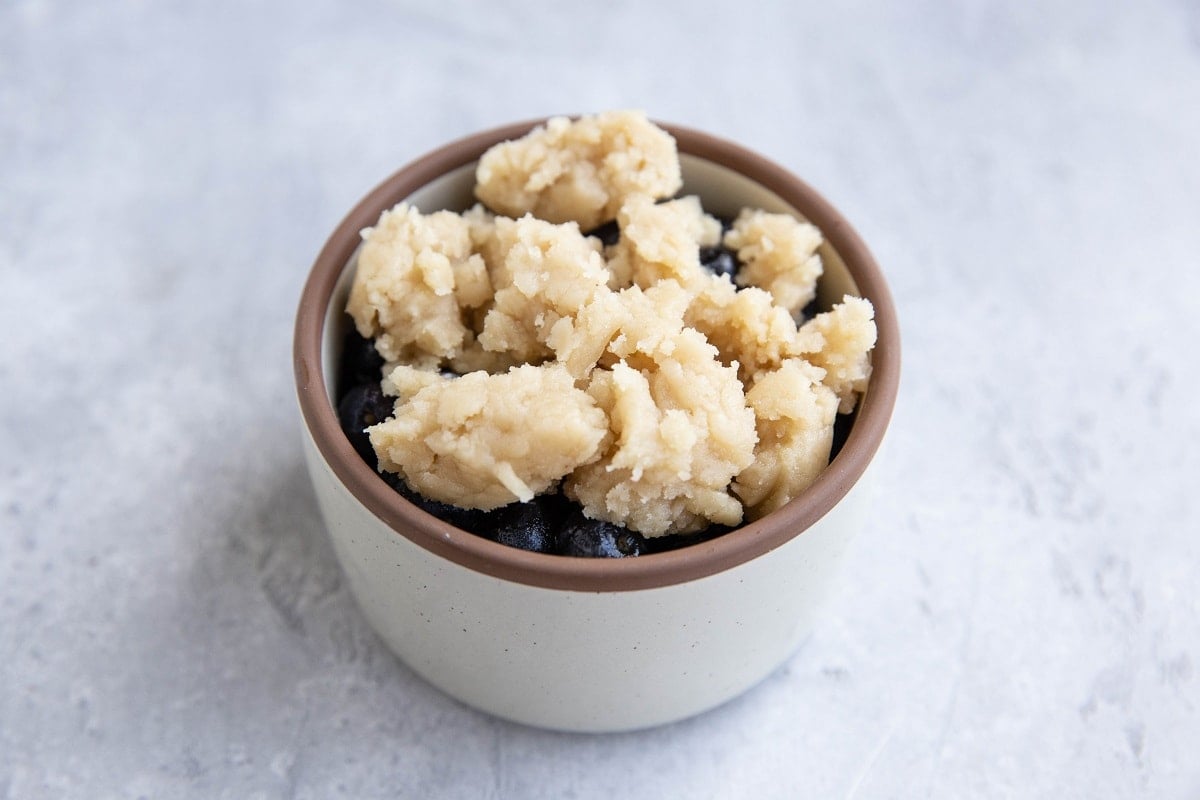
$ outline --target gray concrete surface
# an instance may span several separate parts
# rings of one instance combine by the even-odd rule
[[[1200,334],[1200,6],[1193,2],[1007,4],[980,2],[564,4],[11,1],[0,9],[0,798],[22,798],[1193,797],[1200,797],[1199,382],[1194,345]],[[490,719],[439,695],[388,654],[357,612],[320,526],[301,460],[290,370],[290,324],[306,268],[341,215],[385,174],[447,139],[536,114],[629,107],[735,139],[799,172],[847,212],[889,273],[903,321],[906,369],[876,506],[827,615],[805,647],[756,690],[713,713],[659,730],[599,737],[542,733]]]

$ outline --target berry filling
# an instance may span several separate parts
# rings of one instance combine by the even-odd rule
[[[576,119],[554,118],[522,138],[491,147],[477,165],[474,207],[425,213],[406,201],[382,212],[376,225],[366,229],[346,307],[356,330],[345,341],[336,386],[339,421],[359,455],[408,500],[455,527],[519,549],[581,557],[629,557],[694,545],[773,512],[804,492],[844,442],[871,369],[868,355],[876,336],[870,302],[850,295],[817,314],[817,282],[823,271],[820,230],[793,215],[744,207],[735,218],[707,214],[696,195],[680,196],[681,168],[674,140],[637,112],[613,112]]]
[[[672,550],[709,540],[729,531],[729,527],[716,525],[694,534],[666,536],[649,539],[622,526],[585,517],[577,505],[558,492],[541,495],[526,503],[515,503],[489,511],[462,508],[423,497],[410,489],[398,474],[382,471],[379,476],[397,493],[426,512],[457,528],[508,546],[535,552],[580,557],[619,558]],[[344,340],[340,372],[339,423],[356,451],[371,468],[377,470],[377,458],[364,429],[392,416],[394,399],[383,394],[377,375],[382,362],[370,342],[351,329]]]

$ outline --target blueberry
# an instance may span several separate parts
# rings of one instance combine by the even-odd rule
[[[464,508],[426,498],[409,488],[403,477],[395,473],[385,472],[380,475],[393,489],[407,500],[431,515],[453,526],[475,534],[484,535],[494,527],[494,512]]]
[[[553,551],[555,539],[547,514],[542,504],[535,502],[515,503],[497,510],[493,517],[494,526],[492,534],[498,543],[525,550],[548,553]]]
[[[735,252],[721,244],[716,246],[700,248],[700,263],[704,268],[717,275],[726,275],[732,279],[738,271],[739,263]]]
[[[363,383],[376,383],[380,380],[384,359],[376,350],[372,341],[364,338],[352,326],[344,338],[338,375],[337,390],[340,399],[352,388]]]
[[[375,467],[377,463],[376,456],[364,429],[383,421],[392,415],[394,406],[394,399],[384,395],[378,382],[359,384],[351,388],[342,398],[338,406],[338,415],[340,425],[357,452],[370,466]]]
[[[623,527],[602,521],[589,519],[580,511],[576,511],[563,524],[557,533],[556,552],[562,555],[581,557],[596,557],[617,558],[640,555],[646,548],[646,540],[638,534]]]
[[[605,247],[611,246],[617,243],[620,237],[620,230],[616,220],[611,220],[586,233],[585,235],[599,238]]]
[[[569,499],[559,491],[555,491],[535,497],[533,502],[539,505],[551,531],[556,531],[579,509],[578,505]]]
[[[849,414],[838,413],[835,418],[830,458],[831,463],[843,447],[848,439],[856,417],[857,409]]]
[[[478,509],[468,509],[416,496],[414,502],[426,512],[457,528],[479,535],[484,535],[492,526],[492,516],[489,512]]]
[[[642,552],[665,552],[690,546],[714,539],[734,529],[727,526],[714,524],[698,532],[685,534],[676,534],[646,539],[646,549]]]
[[[530,503],[516,503],[490,512],[464,508],[424,498],[409,488],[403,478],[393,472],[380,475],[399,494],[426,512],[458,528],[520,549],[571,556],[619,558],[675,549],[704,541],[731,530],[717,525],[696,534],[645,539],[640,534],[614,524],[586,518],[578,506],[557,491],[537,497]],[[338,421],[353,447],[370,467],[377,468],[377,458],[364,429],[390,418],[394,411],[394,399],[383,394],[379,380],[384,361],[371,342],[351,328],[344,339],[337,379]],[[711,271],[732,276],[739,266],[734,252],[720,246],[701,249],[701,262]],[[619,241],[620,231],[615,220],[590,231],[608,247]],[[835,436],[834,454],[844,441],[853,417],[839,416]],[[442,370],[444,377],[458,377],[450,370]],[[722,219],[727,230],[731,221]]]
[[[815,297],[801,310],[800,319],[802,321],[806,321],[811,319],[821,311],[817,298]]]

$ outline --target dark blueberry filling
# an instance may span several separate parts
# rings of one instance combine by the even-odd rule
[[[487,535],[492,528],[495,511],[464,508],[426,498],[411,490],[398,474],[389,472],[380,472],[381,477],[396,491],[406,499],[426,512],[458,528],[480,535]]]
[[[719,276],[724,275],[733,280],[741,266],[736,251],[726,247],[723,243],[724,236],[732,229],[734,220],[730,217],[717,215],[716,218],[721,226],[721,240],[715,245],[700,248],[699,255],[701,266],[710,272]]]
[[[586,518],[577,505],[558,492],[539,496],[529,503],[515,503],[490,511],[463,508],[425,498],[410,489],[401,477],[395,473],[381,472],[380,477],[399,494],[428,513],[458,528],[512,547],[537,552],[572,556],[617,558],[675,549],[709,539],[731,529],[717,525],[695,534],[647,539],[625,527]],[[369,342],[352,330],[345,338],[339,375],[338,421],[358,454],[372,469],[377,469],[377,458],[364,429],[389,418],[393,414],[394,399],[383,394],[379,381],[383,362]]]
[[[385,420],[393,414],[394,400],[384,395],[377,376],[373,382],[360,383],[349,388],[338,403],[338,412],[339,422],[351,443],[362,458],[373,467],[377,467],[377,460],[374,450],[364,429]]]
[[[384,360],[375,348],[373,342],[361,336],[352,326],[343,340],[343,349],[337,378],[336,391],[339,399],[343,397],[353,388],[365,383],[379,383]]]
[[[411,490],[397,474],[385,472],[380,476],[397,492],[428,513],[456,527],[506,545],[530,551],[578,557],[620,558],[673,550],[709,541],[734,529],[716,524],[696,533],[647,538],[625,527],[585,517],[579,507],[558,492],[540,496],[528,503],[516,503],[490,511],[467,509],[424,498]],[[363,429],[388,418],[393,412],[393,400],[382,393],[379,383],[383,360],[372,344],[351,328],[344,341],[337,386],[339,421],[349,440],[366,463],[377,470],[377,458]],[[700,249],[700,264],[712,273],[735,278],[740,265],[736,252],[720,244]],[[831,460],[847,441],[856,414],[836,415]],[[615,219],[587,233],[600,239],[606,247],[617,243],[621,233]],[[815,298],[802,312],[805,320],[818,312]],[[719,218],[725,232],[732,226],[732,219]]]
[[[637,533],[611,523],[587,518],[581,511],[576,511],[567,518],[557,532],[557,552],[563,555],[583,557],[599,557],[618,558],[639,555],[646,550],[646,539]]]
[[[814,297],[801,311],[800,318],[801,321],[811,320],[815,316],[820,313],[821,309],[818,302],[818,298]]]
[[[728,276],[731,280],[735,277],[740,265],[735,252],[723,245],[718,245],[709,247],[700,247],[700,265],[714,274]]]
[[[497,510],[495,514],[495,525],[487,535],[499,543],[525,550],[546,553],[556,553],[555,521],[544,502],[539,502],[540,498],[528,503],[515,503]]]
[[[856,405],[855,410],[848,414],[838,413],[835,417],[830,458],[830,462],[836,457],[843,447],[848,439],[858,412],[858,406]]]
[[[620,236],[620,229],[617,220],[613,219],[584,234],[584,235],[598,238],[606,248],[616,244],[619,240]]]
[[[676,534],[646,539],[644,553],[664,552],[698,544],[714,539],[735,529],[733,527],[715,524],[698,532],[687,534]]]

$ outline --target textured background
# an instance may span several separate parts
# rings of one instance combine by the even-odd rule
[[[1193,0],[1126,3],[935,2],[606,4],[468,3],[68,2],[11,0],[0,11],[0,797],[455,797],[1200,797],[1200,546],[1197,341],[1200,332],[1200,6]],[[848,213],[891,277],[905,332],[905,375],[872,521],[853,547],[839,592],[809,643],[759,688],[713,713],[659,730],[601,737],[548,734],[489,719],[438,694],[389,655],[356,610],[319,523],[302,465],[290,370],[291,320],[306,269],[342,213],[388,172],[450,138],[531,115],[629,106],[737,140],[800,173]]]

